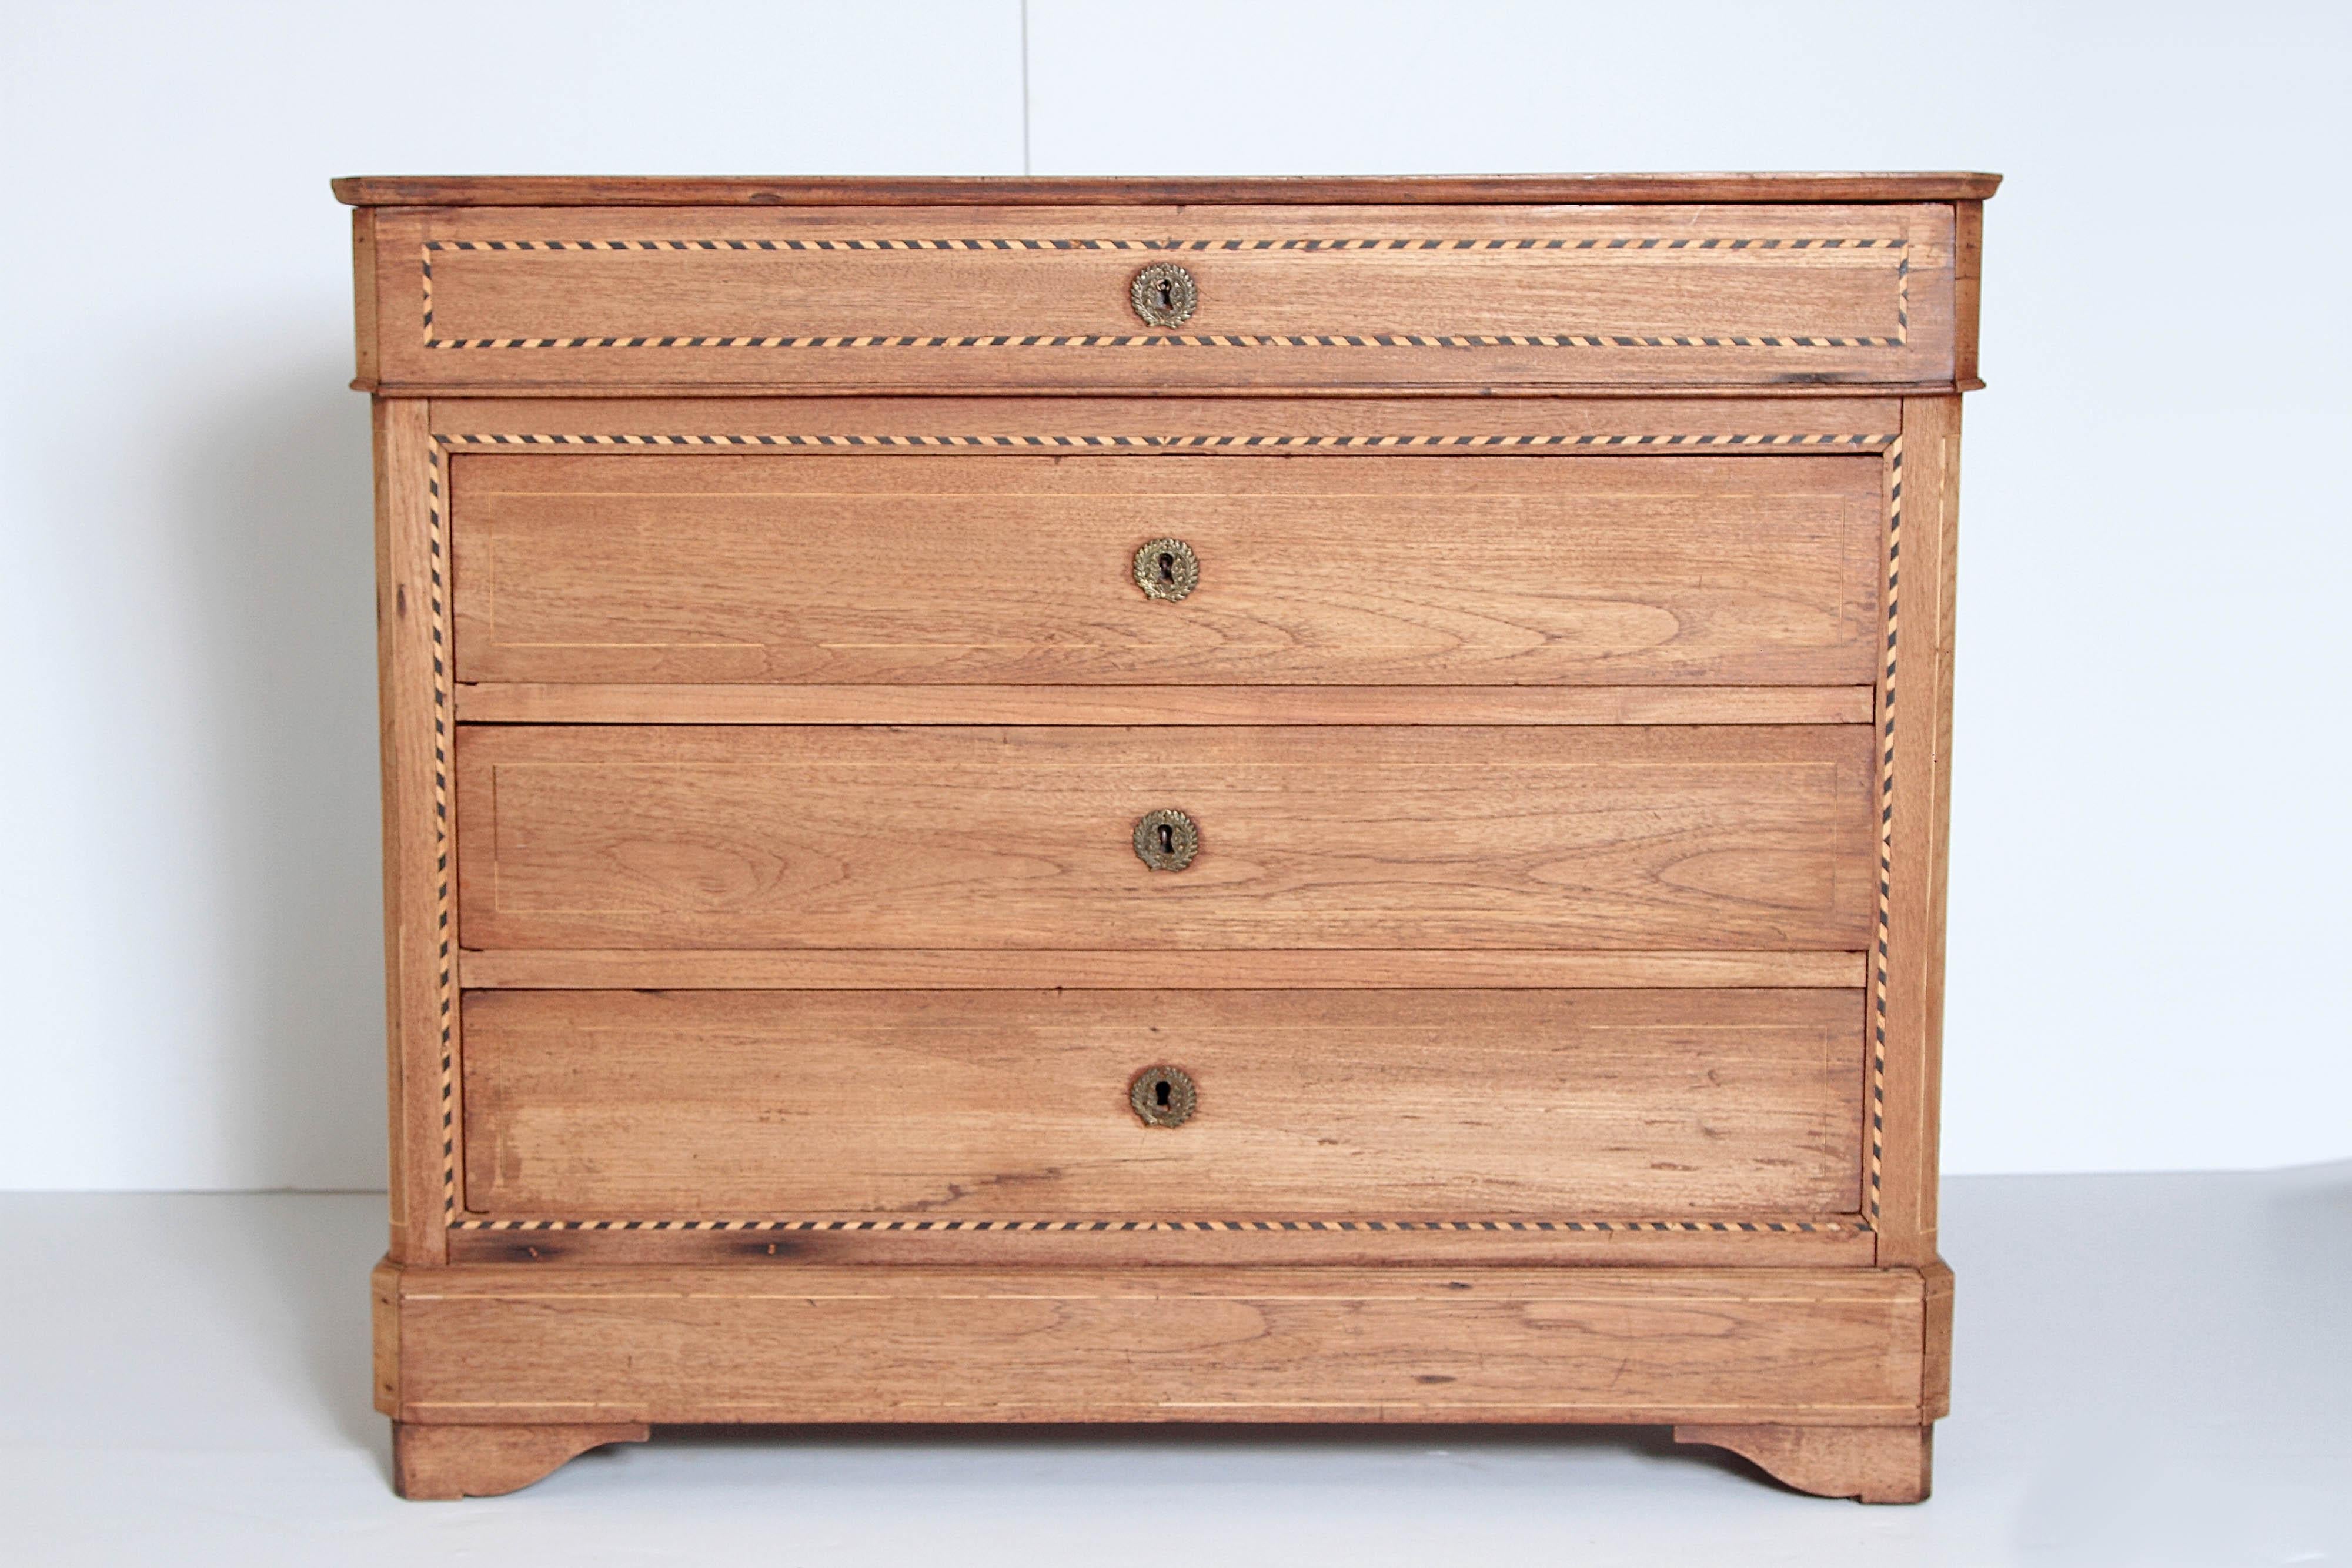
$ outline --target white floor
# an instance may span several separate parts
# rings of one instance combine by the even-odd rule
[[[845,1433],[662,1430],[652,1443],[588,1455],[525,1493],[467,1503],[401,1504],[388,1490],[386,1427],[370,1408],[365,1271],[383,1246],[380,1198],[334,1196],[0,1197],[0,1564],[81,1564],[668,1563],[1184,1564],[1188,1568],[1315,1563],[1840,1564],[2275,1564],[2352,1563],[2352,1165],[2268,1176],[1979,1178],[1948,1183],[1944,1246],[1959,1276],[1955,1414],[1938,1428],[1937,1497],[1919,1508],[1868,1508],[1787,1493],[1730,1457],[1674,1447],[1657,1431]]]

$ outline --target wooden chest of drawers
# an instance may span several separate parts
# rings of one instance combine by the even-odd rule
[[[375,394],[392,1124],[392,1252],[375,1276],[378,1390],[408,1496],[495,1493],[658,1422],[1322,1421],[1651,1423],[1739,1451],[1801,1489],[1883,1501],[1919,1498],[1947,1387],[1950,1279],[1935,1254],[1935,1173],[1958,394],[1972,387],[1982,175],[1354,181],[354,180],[360,386]]]

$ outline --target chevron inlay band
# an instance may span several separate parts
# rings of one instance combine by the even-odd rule
[[[424,243],[425,252],[690,251],[709,252],[998,251],[1129,251],[1173,253],[1303,251],[1583,251],[1642,253],[1904,250],[1908,243],[1900,237],[1794,237],[1758,238],[1631,236],[1578,239],[1321,238],[1191,240],[1100,238],[737,239],[490,240],[431,240]]]
[[[1762,448],[1881,450],[1897,440],[1893,434],[1431,434],[1293,435],[1008,434],[610,434],[466,433],[437,437],[445,444],[467,447],[698,447],[859,450],[894,449],[1320,450],[1433,449],[1483,450]]]
[[[1858,1219],[1796,1221],[1573,1220],[1477,1219],[1474,1220],[1314,1219],[957,1219],[935,1218],[659,1219],[477,1219],[462,1220],[452,1228],[472,1231],[799,1232],[915,1233],[1074,1233],[1254,1232],[1408,1233],[1412,1232],[1807,1234],[1870,1232],[1871,1226]]]
[[[1895,712],[1900,535],[1902,519],[1902,451],[1899,438],[1888,450],[1885,626],[1885,639],[1881,702],[1882,742],[1879,839],[1880,875],[1878,892],[1870,1057],[1868,1213],[1874,1221],[1879,1217],[1883,1169],[1889,976],[1895,748]]]
[[[1871,1234],[1879,1216],[1884,1150],[1895,750],[1894,714],[1902,494],[1902,452],[1899,434],[1410,434],[1268,435],[854,434],[461,433],[435,435],[428,482],[435,720],[434,798],[436,823],[440,1079],[446,1221],[459,1231],[803,1232],[961,1233],[1054,1232],[1632,1233]],[[454,701],[445,567],[448,558],[443,454],[450,450],[583,446],[809,450],[1034,449],[1171,450],[1399,449],[1529,450],[1803,448],[1886,454],[1885,660],[1882,683],[1880,864],[1870,1042],[1866,1213],[1818,1220],[969,1219],[922,1218],[621,1219],[485,1218],[462,1217],[455,1131],[457,1085],[449,788],[449,716]]]
[[[449,782],[454,675],[447,581],[450,552],[447,541],[442,445],[436,442],[430,450],[427,486],[433,733],[436,889],[436,1000],[439,1029],[439,1096],[446,1216],[456,1216],[458,1207],[457,1132],[455,933],[452,892],[452,826]]]
[[[1427,348],[1463,349],[1505,347],[1564,348],[1883,348],[1905,346],[1904,337],[1843,337],[1558,335],[1196,335],[1119,334],[1088,335],[715,337],[711,336],[428,339],[425,347],[436,350],[647,349],[733,349],[1207,348]]]

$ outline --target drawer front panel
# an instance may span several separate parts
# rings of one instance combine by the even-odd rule
[[[1948,381],[1953,373],[1953,215],[1948,204],[1412,208],[1379,207],[605,210],[383,211],[375,226],[378,358],[385,382],[430,383],[1104,388],[1143,386],[1573,384]],[[1190,314],[1147,319],[1133,290],[1138,273],[1160,263],[1181,267],[1192,287]]]
[[[714,457],[460,455],[454,463],[456,659],[464,682],[1867,685],[1875,674],[1882,571],[1883,460],[1875,455],[1704,456],[1030,456],[891,454]],[[1138,548],[1165,537],[1192,549],[1196,580],[1181,599],[1151,597],[1135,577]]]
[[[546,1218],[737,1218],[879,1214],[979,1218],[1124,1218],[1805,1216],[1853,1212],[1859,1200],[1864,1057],[1862,991],[1290,993],[1172,991],[1131,993],[467,992],[464,1002],[467,1202],[475,1212]],[[1128,1104],[1130,1081],[1161,1063],[1178,1065],[1197,1083],[1197,1112],[1180,1127],[1147,1127]]]
[[[1864,949],[1874,911],[1874,757],[1868,726],[1709,728],[942,728],[460,727],[457,748],[461,942],[469,948],[695,947],[1178,949],[1402,947]],[[1198,830],[1198,855],[1180,871],[1147,867],[1133,841],[1139,821],[1161,808],[1187,812]]]

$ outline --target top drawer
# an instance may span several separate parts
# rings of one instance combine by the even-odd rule
[[[1101,206],[389,208],[360,212],[362,376],[387,388],[524,386],[972,389],[1530,386],[1948,382],[1955,375],[1954,208],[1947,204],[1591,206]]]

